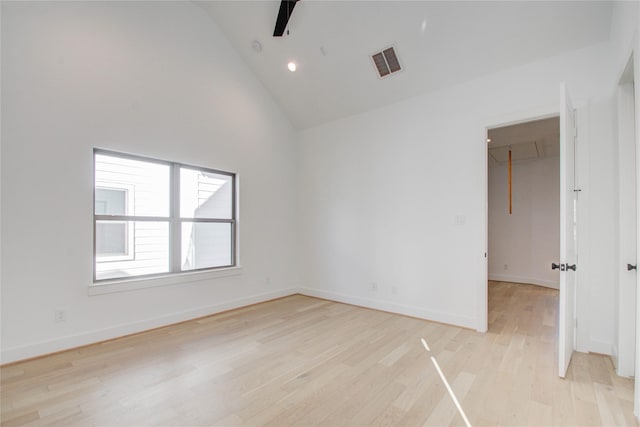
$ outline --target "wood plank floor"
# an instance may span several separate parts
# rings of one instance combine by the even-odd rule
[[[465,425],[429,357],[434,356],[473,425],[534,425],[585,425],[638,426],[632,413],[633,380],[616,377],[609,357],[575,353],[567,380],[557,378],[556,352],[557,291],[535,286],[497,282],[489,284],[490,332],[483,334],[459,328],[302,296],[295,296],[1,368],[1,426],[91,426],[223,426],[227,425],[284,426],[297,425],[355,426],[364,425],[432,426]],[[430,353],[422,346],[421,337],[428,342]]]

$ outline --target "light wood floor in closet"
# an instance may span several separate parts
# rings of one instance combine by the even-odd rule
[[[43,425],[78,426],[204,426],[249,425],[256,426],[465,425],[429,357],[434,355],[473,426],[526,425],[593,425],[638,426],[633,416],[633,380],[616,377],[610,358],[598,355],[575,353],[567,379],[557,378],[556,353],[557,291],[535,286],[496,282],[489,285],[489,333],[484,333],[298,295],[1,368],[1,426]],[[421,337],[427,340],[431,353],[422,346]]]

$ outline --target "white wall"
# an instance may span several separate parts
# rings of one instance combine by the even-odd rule
[[[615,1],[612,12],[610,40],[611,44],[610,48],[612,53],[612,62],[611,66],[612,72],[610,84],[612,88],[616,86],[620,77],[624,70],[635,42],[634,37],[640,24],[640,6],[638,2],[630,1]]]
[[[495,74],[301,132],[299,159],[301,175],[299,189],[302,214],[303,252],[306,256],[306,285],[310,293],[475,328],[482,330],[487,325],[482,313],[486,303],[486,277],[485,264],[487,164],[486,128],[559,111],[559,82],[566,81],[577,109],[584,112],[592,102],[612,96],[602,86],[610,72],[607,68],[608,46],[603,44]],[[593,308],[593,317],[603,317],[610,342],[613,338],[612,296],[602,306]],[[590,117],[589,126],[611,131],[596,116]],[[588,145],[588,131],[578,135],[578,144]],[[611,135],[597,142],[610,147]],[[607,286],[585,281],[584,286]],[[378,290],[372,290],[372,283],[377,283]]]
[[[290,293],[297,289],[295,190],[294,132],[285,117],[228,43],[218,28],[200,8],[188,2],[38,2],[2,2],[2,243],[2,363],[128,333]],[[240,257],[243,270],[241,275],[127,292],[88,296],[92,275],[92,147],[103,148],[237,172],[240,186]],[[58,307],[67,311],[67,322],[53,323],[53,313]]]
[[[490,166],[488,180],[488,222],[489,238],[488,265],[489,279],[493,280],[540,285],[558,289],[560,271],[549,268],[552,262],[559,263],[559,196],[559,157],[512,163],[512,199],[513,213],[509,215],[508,178],[508,167],[504,165]]]

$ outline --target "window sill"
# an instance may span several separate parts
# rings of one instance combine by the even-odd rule
[[[134,278],[122,280],[107,281],[91,284],[87,293],[91,296],[120,292],[132,291],[155,287],[178,285],[226,277],[234,276],[242,274],[243,267],[239,266],[220,269],[204,271],[186,272],[168,275],[142,278]]]

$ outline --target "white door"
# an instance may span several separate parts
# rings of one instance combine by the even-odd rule
[[[558,340],[559,376],[565,378],[575,345],[575,318],[576,258],[576,233],[577,205],[576,200],[577,194],[575,186],[575,139],[576,131],[574,110],[564,84],[561,86],[560,107],[560,263],[558,267],[560,271],[559,298],[559,335]]]
[[[635,375],[636,329],[636,264],[636,247],[637,243],[636,220],[636,151],[634,91],[633,76],[633,65],[631,61],[625,72],[618,88],[618,167],[619,229],[619,263],[618,306],[617,371],[619,376],[631,377]]]

